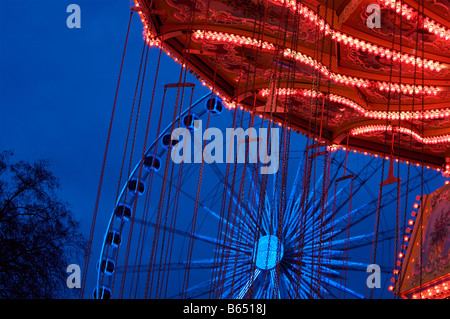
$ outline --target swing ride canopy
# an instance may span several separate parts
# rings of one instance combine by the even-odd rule
[[[450,127],[450,3],[446,0],[431,1],[357,0],[309,0],[301,1],[269,0],[265,1],[247,0],[135,0],[134,10],[139,12],[144,28],[144,37],[149,45],[160,47],[177,62],[185,67],[221,98],[229,108],[238,107],[313,138],[324,141],[331,149],[344,148],[366,154],[380,156],[394,156],[402,161],[446,172],[446,160],[449,156]]]

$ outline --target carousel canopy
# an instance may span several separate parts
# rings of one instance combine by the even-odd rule
[[[406,162],[446,171],[446,161],[450,154],[450,2],[446,0],[401,1],[389,0],[307,0],[303,1],[271,0],[135,0],[135,11],[139,12],[144,28],[144,37],[150,46],[158,46],[207,86],[216,92],[229,108],[238,107],[322,142],[332,149],[344,148],[363,153],[394,157]]]

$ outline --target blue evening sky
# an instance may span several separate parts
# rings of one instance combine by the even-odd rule
[[[0,18],[0,104],[1,110],[0,122],[1,128],[0,142],[1,148],[13,150],[17,158],[32,161],[39,159],[49,159],[54,173],[60,180],[62,187],[62,198],[70,203],[77,217],[81,220],[85,232],[90,226],[90,218],[86,211],[93,209],[106,139],[129,17],[130,0],[52,0],[40,1],[28,0],[19,2],[4,1],[1,5]],[[123,148],[123,143],[119,143],[114,133],[127,125],[143,44],[142,25],[136,13],[133,18],[120,90],[112,142]],[[179,67],[164,55],[158,83],[178,82]],[[144,104],[148,105],[158,53],[156,48],[150,51]],[[81,9],[81,29],[69,29],[66,24],[66,19],[71,14],[66,12],[67,5],[77,3]],[[127,133],[122,131],[118,135]]]
[[[35,161],[41,159],[48,159],[52,170],[61,183],[60,198],[69,204],[87,239],[89,235],[105,146],[132,2],[128,0],[28,0],[19,2],[2,1],[0,8],[0,149],[12,150],[17,160]],[[91,262],[94,265],[99,256],[101,240],[114,205],[126,134],[144,41],[142,34],[142,22],[134,12],[130,32],[111,139],[98,212]],[[142,149],[145,126],[150,102],[159,50],[152,48],[149,55],[146,80],[134,160],[130,165],[135,166],[138,152]],[[154,133],[159,114],[163,84],[179,82],[180,66],[163,53],[160,68],[152,119]],[[69,4],[78,4],[81,10],[81,28],[68,28],[66,21],[70,14],[66,11]],[[195,99],[208,93],[196,79],[188,76],[187,81],[196,83]],[[95,266],[89,266],[90,281],[95,277]],[[164,128],[171,118],[170,111],[163,121]],[[88,286],[85,296],[90,296],[93,285]],[[126,162],[125,173],[130,164]]]

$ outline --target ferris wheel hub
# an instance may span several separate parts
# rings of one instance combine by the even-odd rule
[[[260,238],[255,246],[254,251],[253,260],[258,268],[262,270],[268,270],[272,269],[276,267],[283,257],[284,249],[283,245],[279,239],[279,238],[273,235],[267,235]]]

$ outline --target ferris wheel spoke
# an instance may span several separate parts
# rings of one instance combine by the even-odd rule
[[[173,262],[169,263],[156,263],[151,267],[163,267],[167,270],[184,270],[188,264],[191,269],[210,269],[216,266],[213,259],[202,259],[196,260],[192,259],[190,264],[186,261]],[[117,266],[117,273],[130,272],[134,272],[134,270],[139,265],[130,265],[126,266]],[[147,272],[150,265],[143,264],[138,267],[137,272]]]
[[[201,203],[200,201],[199,206],[212,216],[216,218],[216,219],[220,221],[221,220],[225,223],[229,225],[231,225],[225,218],[220,216],[210,208],[202,202]],[[197,200],[187,192],[180,188],[179,187],[178,191],[193,201]],[[242,223],[242,225],[246,226],[249,224],[247,223]],[[163,177],[158,174],[156,175],[158,176],[162,178]],[[150,223],[149,225],[154,227],[155,226]],[[246,232],[243,234],[247,234],[249,232]],[[143,222],[141,221],[137,220],[139,221],[137,222]],[[174,185],[171,186],[175,187]]]
[[[334,214],[333,209],[332,210],[330,206],[332,206],[334,198],[334,194],[332,197],[327,203],[324,209],[324,216],[321,216],[321,214],[314,214],[317,216],[312,216],[313,212],[321,211],[320,210],[320,203],[321,199],[319,199],[316,203],[315,207],[311,207],[309,211],[309,214],[311,214],[311,218],[308,219],[308,223],[306,224],[306,228],[308,229],[307,233],[313,232],[314,231],[318,229],[321,229],[330,222]],[[336,196],[340,194],[343,190],[343,188],[341,188],[336,194]]]
[[[320,199],[319,198],[316,202],[316,205],[313,207],[309,207],[306,214],[305,219],[304,225],[302,226],[305,230],[305,236],[311,235],[312,232],[314,232],[315,216],[314,216],[317,212],[316,208],[320,207],[319,206]]]
[[[247,223],[249,227],[255,228],[257,224],[256,221],[256,216],[252,213],[256,211],[254,207],[248,206],[252,203],[245,202],[236,195],[233,191],[233,189],[231,185],[225,180],[225,176],[220,172],[220,170],[215,162],[214,161],[211,165],[218,178],[222,181],[222,183],[226,190],[228,194],[232,199],[234,204],[240,209],[238,210],[244,211],[246,216],[250,217],[252,219],[253,223]],[[237,220],[238,221],[242,221],[238,216],[234,216]]]
[[[255,224],[255,231],[257,227],[259,231],[263,231],[266,235],[270,233],[270,221],[267,217],[274,214],[267,192],[264,192],[264,197],[263,201],[264,207],[260,207],[262,203],[261,202],[261,195],[262,181],[258,180],[259,176],[260,175],[256,174],[256,178],[250,178],[250,191],[252,195],[251,198],[255,200],[255,205],[248,206],[251,208],[250,212],[250,216],[252,220]],[[253,176],[251,170],[251,165],[245,165],[249,176]],[[263,213],[261,215],[258,211],[262,209]]]
[[[346,260],[338,259],[326,259],[321,263],[324,265],[331,268],[332,269],[344,270],[361,271],[366,271],[369,264],[350,261]]]
[[[300,176],[302,175],[303,170],[303,166],[299,164],[297,170],[293,184],[286,207],[286,211],[289,212],[291,211],[291,206],[292,208],[293,203],[299,201],[299,199],[298,199],[294,201],[295,198],[299,196],[295,196],[298,190]],[[300,160],[300,164],[302,161],[302,157]]]
[[[294,299],[300,297],[300,298],[304,298],[305,297],[301,296],[302,291],[300,290],[295,289],[294,284],[294,279],[291,274],[287,266],[284,272],[283,270],[280,275],[282,279],[280,282],[280,284],[286,292],[286,294],[289,298]]]
[[[357,271],[363,272],[366,273],[369,265],[368,263],[363,263],[355,262],[347,260],[337,260],[335,259],[331,261],[330,266],[331,267],[342,270]],[[381,272],[388,274],[392,273],[390,267],[382,266],[380,266]]]
[[[348,220],[351,220],[351,224],[353,225],[361,221],[375,213],[376,206],[376,202],[370,202],[365,204],[338,218],[333,221],[330,221],[324,228],[323,232],[331,234],[335,236],[345,230],[348,225]]]
[[[314,272],[315,273],[319,273],[322,275],[334,276],[338,276],[339,274],[338,272],[332,269],[327,267],[329,265],[326,261],[331,259],[330,258],[315,256],[314,258],[312,257],[302,257],[303,261],[309,265],[311,266],[306,267],[306,269],[310,269],[310,274]]]
[[[366,234],[355,236],[350,237],[346,239],[333,240],[331,246],[338,249],[345,249],[343,248],[351,249],[371,245],[373,241],[373,237],[374,233]],[[379,242],[391,239],[395,237],[395,230],[389,230],[383,231],[378,233],[378,240]]]
[[[251,269],[251,263],[246,263],[241,266],[237,267],[228,267],[228,272],[225,274],[229,274],[223,280],[217,279],[221,284],[219,285],[227,289],[222,293],[222,298],[238,298],[239,294],[242,289],[246,289],[250,288],[250,286],[246,288],[245,287],[248,281],[248,277],[249,269]],[[255,281],[260,273],[255,271],[252,276],[257,275],[252,281]],[[238,295],[235,294],[238,293]]]
[[[316,181],[315,179],[312,186],[314,186],[312,190],[309,191],[306,202],[306,207],[310,208],[313,204],[313,203],[317,203],[318,200],[320,200],[321,188],[323,187],[322,183],[323,175],[322,173]],[[314,199],[318,197],[320,199]],[[319,194],[319,196],[316,195]]]
[[[175,185],[172,184],[174,183],[170,183],[170,185],[186,197],[194,202],[196,201],[195,197],[190,194],[185,190],[181,188],[179,188],[177,189]],[[220,218],[220,217],[205,205],[203,201],[201,202],[199,202],[199,206],[203,208],[213,216]],[[158,172],[157,171],[155,175],[162,179],[163,179],[163,176]]]
[[[171,296],[167,298],[170,299],[178,299],[183,296],[185,295],[186,299],[191,299],[198,298],[205,295],[209,294],[211,291],[211,280],[207,280],[192,286],[184,291],[181,292]]]
[[[323,211],[325,215],[317,214],[317,212],[322,210],[321,207],[321,202],[325,199],[320,196],[317,198],[314,204],[310,203],[308,206],[307,215],[307,222],[304,226],[308,229],[316,229],[321,226],[332,218],[334,212],[331,208],[334,202],[334,199],[338,197],[344,191],[345,187],[341,187],[339,191],[328,200],[324,205]],[[347,184],[351,183],[348,180]],[[311,193],[309,197],[312,197]]]
[[[376,213],[377,207],[377,203],[378,199],[377,198],[353,210],[350,214],[350,216],[346,215],[342,216],[333,222],[331,222],[326,226],[325,232],[332,228],[340,229],[340,232],[344,231],[347,226],[347,221],[349,218],[352,222],[352,225],[356,225],[358,223],[371,216]],[[380,210],[384,208],[398,200],[398,196],[391,196],[380,205]],[[405,196],[405,192],[410,192],[420,187],[420,184],[412,185],[410,183],[409,187],[402,187],[403,190],[401,196]],[[436,173],[429,178],[429,181],[437,177]],[[339,232],[334,232],[333,233],[338,236]],[[415,180],[415,178],[412,179]]]
[[[287,210],[288,214],[287,221],[286,223],[287,227],[284,227],[283,237],[286,238],[290,238],[292,235],[296,230],[297,229],[300,216],[301,215],[296,212],[299,212],[300,202],[301,198],[302,197],[298,196],[291,209]]]
[[[262,271],[258,268],[256,268],[253,274],[250,279],[246,282],[242,288],[241,288],[237,297],[237,299],[243,299],[247,293],[249,289],[254,283],[260,274],[261,272]]]
[[[339,228],[335,229],[323,229],[325,228],[322,224],[320,228],[319,226],[309,223],[308,222],[304,234],[299,232],[294,236],[295,240],[299,240],[302,238],[299,236],[303,236],[303,240],[306,246],[314,245],[323,244],[327,242],[332,238],[333,238],[338,234],[342,232],[343,230]]]
[[[353,181],[352,194],[347,193],[348,196],[341,197],[341,201],[336,205],[336,211],[340,211],[344,206],[348,204],[349,200],[354,196],[357,196],[360,191],[364,189],[369,190],[367,184],[370,178],[373,174],[375,172],[382,166],[380,162],[377,167],[374,157],[371,160],[359,170],[355,171],[351,168],[347,166],[347,175],[354,175]],[[375,201],[376,200],[374,195],[370,191],[369,193]],[[335,160],[334,162],[342,166],[342,162],[338,162]],[[343,190],[347,191],[347,187],[342,187]],[[352,180],[348,180],[348,184],[349,182]]]
[[[265,269],[262,276],[260,276],[257,289],[260,297],[257,298],[267,299],[271,299],[271,294],[269,294],[273,291],[270,289],[270,283],[271,279],[270,275],[270,271],[266,270]]]
[[[231,224],[225,217],[221,216],[205,205],[200,206],[212,216],[213,216],[219,221],[227,225],[229,230],[229,227],[238,227],[236,226],[232,226],[232,222]],[[253,230],[247,227],[247,223],[242,223],[242,221],[239,225],[239,226],[243,226],[246,230],[243,234],[245,238],[250,239],[250,237],[249,237],[253,232]],[[222,233],[227,239],[229,236],[229,234],[224,231]]]
[[[166,231],[173,232],[173,233],[187,237],[191,237],[196,239],[202,241],[222,247],[248,254],[251,254],[251,250],[247,250],[237,247],[234,245],[229,245],[224,242],[212,237],[195,233],[184,231],[171,227],[158,225],[154,222],[144,221],[140,219],[135,219],[135,223],[142,224],[155,228],[160,228]]]
[[[276,272],[278,271],[274,268],[269,271],[270,275],[270,282],[271,288],[270,290],[272,298],[281,299],[280,291],[279,287],[279,283],[276,277]]]
[[[346,287],[337,283],[330,278],[330,276],[327,276],[323,269],[319,268],[316,266],[305,265],[302,269],[302,278],[305,282],[307,287],[306,286],[305,290],[308,294],[314,298],[321,298],[326,295],[333,295],[327,288],[329,286],[339,289],[347,289]],[[334,272],[333,277],[341,278],[338,272]]]
[[[305,274],[305,276],[303,276],[301,280],[305,283],[305,293],[307,294],[308,298],[318,299],[322,299],[323,297],[324,296],[328,294],[328,290],[323,285],[319,285],[316,281],[317,280],[312,280],[310,279],[311,277]]]
[[[254,171],[252,171],[252,166],[250,165],[246,165],[246,168],[248,176],[252,176],[252,178],[250,178],[250,186],[251,198],[255,201],[255,205],[252,206],[253,211],[256,211],[260,204],[260,193],[259,195],[260,188],[256,185],[259,185],[260,181],[259,180],[259,175],[254,173]]]
[[[345,201],[348,201],[350,194],[348,193],[344,194],[347,196],[341,196],[340,197],[341,193],[345,193],[347,188],[351,183],[351,179],[349,179],[343,183],[337,192],[336,193],[332,195],[329,199],[326,204],[326,206],[330,212],[330,213],[325,220],[326,222],[332,215],[333,211],[333,207],[337,198],[345,198]],[[338,205],[338,209],[336,209],[337,212],[342,205]]]
[[[311,268],[307,265],[294,265],[292,264],[285,268],[288,270],[285,273],[286,276],[289,277],[294,297],[295,296],[299,296],[300,298],[307,299],[310,297],[311,288],[311,284],[312,278],[314,278],[311,274]]]

